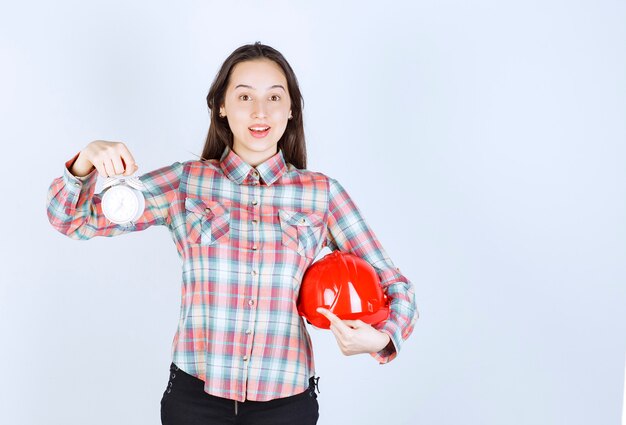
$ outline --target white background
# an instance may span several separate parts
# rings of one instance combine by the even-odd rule
[[[3,3],[0,12],[0,127],[3,187],[0,286],[0,421],[4,424],[159,424],[159,401],[167,383],[171,343],[178,317],[181,263],[165,226],[114,238],[74,241],[56,232],[47,221],[44,202],[49,183],[62,173],[64,162],[94,139],[124,141],[138,161],[140,174],[200,154],[209,123],[205,97],[220,64],[236,47],[259,40],[281,51],[294,68],[302,88],[310,169],[336,177],[350,193],[396,265],[415,284],[420,317],[414,332],[395,361],[381,367],[369,355],[343,357],[329,332],[312,330],[320,387],[320,424],[616,424],[621,418],[626,346],[626,120],[626,4],[621,1],[420,1],[416,2],[254,1],[72,1]]]

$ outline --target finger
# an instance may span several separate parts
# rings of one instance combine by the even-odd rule
[[[106,159],[108,160],[103,161],[103,167],[105,170],[105,177],[110,177],[114,175],[115,175],[113,165],[110,159]]]
[[[133,174],[138,168],[138,167],[132,154],[124,144],[121,144],[120,147],[121,150],[120,155],[125,165],[124,174],[129,175]]]
[[[121,157],[112,157],[111,160],[113,167],[115,175],[120,175],[124,174],[124,166],[122,162]]]
[[[346,339],[348,335],[349,329],[347,326],[340,321],[340,323],[333,323],[331,322],[330,328],[338,339],[339,340],[343,343]]]
[[[317,309],[318,312],[323,315],[329,320],[331,324],[333,324],[343,331],[347,329],[347,327],[339,317],[338,317],[333,313],[327,309],[321,307]]]
[[[336,340],[339,348],[342,353],[343,354],[347,356],[354,354],[350,348],[349,349],[349,344],[347,340],[345,339],[346,337],[339,331],[335,325],[331,325],[331,330],[332,330]]]
[[[344,323],[348,326],[354,329],[357,329],[369,326],[371,325],[367,324],[360,320],[343,320]]]
[[[340,348],[343,350],[345,346],[345,336],[335,325],[331,324],[330,329],[332,332]]]
[[[337,340],[339,343],[339,337],[337,329],[332,323],[329,328],[329,329],[333,334],[334,336]]]
[[[332,322],[332,316],[335,315],[328,310],[324,308],[320,307],[316,309],[317,312],[321,314]]]
[[[104,168],[103,163],[99,163],[99,162],[93,164],[96,169],[98,174],[103,177],[106,177],[106,171]]]

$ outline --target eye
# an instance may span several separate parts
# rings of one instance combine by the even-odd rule
[[[241,99],[244,97],[248,98],[250,97],[246,94],[242,94],[244,95],[240,95],[239,98],[240,99],[244,100],[244,101],[247,99]]]
[[[276,101],[280,100],[282,98],[278,95],[272,95],[270,98],[270,99],[277,98]]]

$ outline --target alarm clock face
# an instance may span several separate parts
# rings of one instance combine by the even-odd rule
[[[127,186],[121,184],[113,186],[106,190],[102,198],[102,209],[105,216],[112,222],[118,224],[124,224],[136,218],[140,206],[138,196],[135,191]]]

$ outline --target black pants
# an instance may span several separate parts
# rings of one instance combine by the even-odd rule
[[[213,396],[204,392],[204,382],[197,378],[184,372],[173,363],[170,367],[170,372],[168,384],[161,401],[161,420],[163,425],[210,425],[225,424],[248,425],[315,425],[320,417],[314,378],[310,378],[309,387],[305,392],[292,396],[263,402],[255,401],[236,402],[229,399]]]

